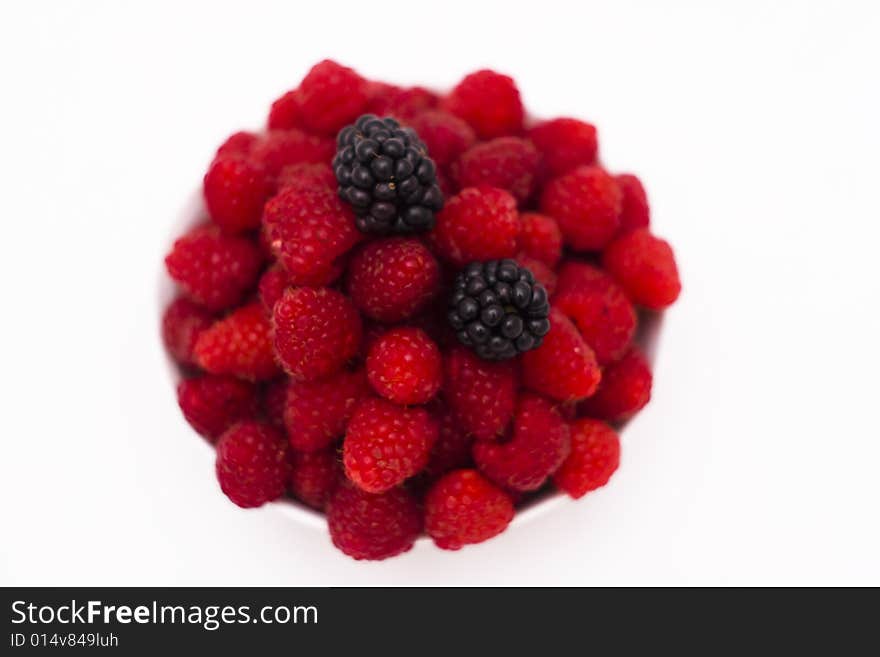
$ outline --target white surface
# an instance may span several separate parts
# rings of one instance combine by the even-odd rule
[[[877,85],[879,14],[873,3],[608,3],[543,3],[382,3],[383,10],[345,20],[339,5],[291,3],[3,3],[0,15],[3,143],[0,149],[4,232],[0,247],[4,307],[2,329],[1,584],[285,584],[880,584],[880,437],[877,415],[880,278],[877,273],[880,90]],[[328,54],[367,75],[448,87],[468,71],[488,64],[515,75],[530,109],[539,115],[576,114],[598,123],[604,159],[611,168],[636,171],[649,186],[655,229],[676,247],[686,291],[665,322],[653,401],[625,435],[622,467],[609,487],[480,545],[453,554],[424,546],[403,557],[376,564],[354,563],[332,549],[323,532],[294,523],[274,510],[240,511],[225,500],[214,484],[211,459],[177,413],[157,336],[156,297],[162,261],[176,215],[219,142],[234,129],[260,124],[270,102]],[[401,42],[382,39],[405,24],[424,29]]]

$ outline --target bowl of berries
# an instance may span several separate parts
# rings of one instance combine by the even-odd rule
[[[619,465],[621,429],[651,399],[651,362],[662,312],[679,296],[680,282],[671,246],[652,232],[646,195],[637,176],[611,173],[599,162],[596,128],[577,118],[531,119],[511,78],[487,69],[468,75],[447,93],[369,81],[351,69],[325,59],[312,68],[298,86],[271,103],[266,130],[234,133],[220,146],[203,179],[199,197],[184,211],[183,229],[165,257],[168,285],[162,309],[162,333],[183,418],[213,449],[218,486],[232,503],[247,509],[273,503],[303,523],[327,525],[333,545],[354,559],[381,560],[408,551],[418,539],[450,551],[493,538],[507,527],[566,498],[577,499],[606,484]]]

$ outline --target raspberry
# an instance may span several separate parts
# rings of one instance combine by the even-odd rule
[[[189,300],[184,298],[178,298],[165,309],[162,321],[162,334],[164,345],[172,357],[181,365],[195,365],[193,350],[198,336],[213,323],[214,319],[210,312]]]
[[[274,177],[278,175],[286,165],[301,163],[328,163],[333,156],[334,148],[333,140],[326,138],[322,138],[307,134],[299,130],[272,130],[253,147],[251,157],[265,168],[267,175]]]
[[[650,223],[650,210],[645,190],[640,180],[632,174],[618,174],[615,179],[622,192],[622,209],[620,217],[620,233],[628,232],[640,228],[647,228]]]
[[[366,363],[367,375],[370,384],[377,393],[395,403],[404,405],[425,403],[435,396],[442,383],[442,359],[439,348],[422,330],[410,327],[393,328],[380,337],[370,348]]]
[[[556,267],[561,257],[562,251],[562,234],[557,223],[552,217],[536,213],[522,213],[520,217],[521,228],[518,243],[522,252],[531,257],[541,261],[551,269]]]
[[[579,411],[587,416],[613,422],[622,421],[632,416],[649,402],[651,396],[652,378],[650,367],[642,354],[634,346],[620,360],[604,367],[601,383],[593,396],[580,405]]]
[[[343,446],[343,461],[348,478],[363,490],[373,493],[380,493],[391,489],[417,473],[426,465],[431,448],[439,435],[437,423],[424,408],[405,408],[379,398],[367,398],[359,403],[348,426]]]
[[[209,215],[214,222],[226,231],[233,233],[254,229],[259,226],[264,204],[273,189],[267,178],[265,168],[258,163],[240,156],[224,156],[215,159],[206,173],[203,183],[203,192]]]
[[[588,418],[583,418],[571,424],[571,452],[553,477],[554,485],[576,499],[606,484],[619,465],[620,453],[620,441],[615,431],[603,422]]]
[[[513,503],[506,493],[489,482],[473,469],[451,471],[433,485],[425,498],[425,530],[439,548],[457,550],[467,544],[480,543],[504,531],[514,516]]]
[[[453,163],[460,155],[474,144],[476,140],[476,136],[473,130],[466,122],[454,115],[440,110],[430,110],[417,115],[410,120],[409,124],[417,133],[426,146],[431,157],[440,168],[445,167]]]
[[[280,264],[276,263],[264,272],[259,280],[258,287],[259,298],[267,312],[271,314],[274,304],[280,299],[284,292],[291,284],[290,278],[287,272]]]
[[[557,294],[553,297],[553,305],[573,321],[586,342],[594,352],[598,363],[602,365],[620,358],[628,347],[635,333],[637,320],[635,310],[623,291],[609,275],[587,264],[571,261],[564,264],[559,273]]]
[[[437,477],[454,469],[465,467],[471,464],[471,447],[474,440],[472,436],[463,430],[456,416],[445,403],[438,403],[433,406],[434,415],[437,419],[439,427],[438,437],[432,448],[428,462],[425,467],[425,473],[430,477]]]
[[[274,380],[267,384],[263,397],[263,413],[268,422],[280,430],[284,430],[284,412],[286,404],[287,392],[289,381],[286,376]]]
[[[284,130],[303,127],[303,120],[298,91],[296,88],[285,93],[273,102],[271,106],[267,121],[267,128],[270,130]]]
[[[297,95],[302,122],[310,131],[332,136],[346,124],[351,122],[361,114],[368,100],[367,93],[367,82],[353,70],[330,60],[323,60],[312,68],[300,84]]]
[[[236,424],[225,432],[218,441],[216,453],[216,473],[221,489],[233,503],[243,508],[258,507],[281,496],[284,492],[291,465],[286,441],[281,433],[268,424],[251,421]]]
[[[382,116],[391,116],[403,121],[411,119],[420,113],[435,108],[439,102],[436,94],[422,87],[399,88],[385,84],[386,88],[378,93],[374,91],[374,95],[369,104],[367,110],[371,113]]]
[[[542,154],[544,164],[550,176],[555,177],[563,175],[580,166],[595,164],[598,147],[596,128],[592,125],[573,118],[558,118],[540,123],[529,130],[528,136]]]
[[[200,434],[210,439],[216,439],[231,426],[241,420],[254,419],[258,413],[259,401],[255,387],[249,383],[227,376],[205,375],[181,381],[177,389],[178,403],[187,422]]]
[[[249,155],[254,146],[259,141],[259,136],[253,133],[244,131],[239,131],[228,137],[221,146],[217,149],[215,157],[218,159],[223,156],[245,156]]]
[[[301,162],[287,165],[281,170],[276,181],[276,186],[279,191],[289,187],[308,190],[318,188],[324,188],[335,193],[337,184],[332,169],[326,164]]]
[[[259,275],[262,257],[258,247],[248,239],[224,235],[215,227],[201,226],[191,231],[176,241],[165,259],[166,267],[170,275],[189,298],[211,310],[220,311],[237,304],[254,285]]]
[[[661,310],[672,304],[680,296],[681,284],[673,252],[668,242],[652,235],[648,229],[643,228],[624,234],[609,245],[603,255],[602,261],[605,268],[618,282],[633,302],[652,310]]]
[[[471,262],[514,257],[516,253],[517,242],[520,226],[514,197],[504,190],[488,187],[473,188],[469,186],[448,200],[445,207],[437,216],[437,223],[430,237],[440,255],[461,268]]]
[[[326,510],[330,535],[334,545],[344,553],[357,560],[381,560],[410,550],[423,527],[422,514],[414,497],[406,490],[399,488],[378,495],[367,493],[350,484],[344,484],[339,486],[331,497]]]
[[[263,217],[265,236],[273,251],[287,271],[293,284],[319,286],[321,282],[325,284],[335,276],[339,259],[360,240],[360,234],[355,228],[353,218],[335,194],[324,188],[305,190],[288,186],[266,204]]]
[[[348,290],[354,304],[365,314],[371,318],[383,322],[397,322],[413,316],[425,308],[438,291],[440,271],[437,261],[428,249],[419,240],[412,238],[394,237],[371,242],[353,256],[348,271]]]
[[[359,400],[369,392],[364,370],[350,372],[344,370],[320,381],[310,382],[290,381],[284,406],[283,418],[291,447],[301,452],[314,452],[327,448],[344,435],[349,421]]]
[[[516,398],[517,380],[514,361],[491,362],[483,360],[467,348],[454,347],[444,354],[444,395],[450,407],[457,417],[463,430],[482,440],[492,440],[504,432],[513,413]]]
[[[271,326],[266,311],[260,303],[252,303],[235,310],[224,318],[219,320],[201,334],[196,343],[194,351],[197,362],[205,371],[215,374],[228,374],[251,380],[266,380],[280,373],[276,363],[271,338]]]
[[[473,187],[485,185],[503,189],[509,192],[521,203],[527,200],[533,193],[541,156],[530,141],[516,137],[500,137],[474,146],[462,154],[453,167],[453,173],[460,187]]]
[[[586,343],[570,320],[557,309],[552,307],[550,314],[551,329],[545,338],[542,346],[523,355],[522,360],[522,373],[524,385],[534,391],[561,402],[571,401],[588,397],[595,391],[601,377],[601,373],[592,350]]]
[[[452,91],[443,103],[445,109],[467,121],[482,140],[513,134],[518,134],[522,131],[524,115],[524,110],[517,87],[510,77],[488,70],[480,70],[465,77]]]
[[[335,450],[324,450],[319,452],[307,453],[294,453],[292,457],[292,467],[287,484],[290,494],[305,504],[319,510],[323,510],[342,478],[341,468]]]
[[[551,181],[545,186],[541,200],[541,210],[557,220],[567,246],[578,251],[591,251],[603,249],[613,238],[618,230],[623,195],[613,177],[599,167],[580,167],[570,173]]]
[[[514,258],[518,265],[530,271],[533,275],[537,283],[541,284],[549,295],[553,294],[556,288],[557,282],[557,277],[554,271],[543,262],[521,253]]]
[[[279,301],[275,304],[273,312],[274,342],[277,355],[284,368],[294,379],[302,381],[313,381],[330,375],[340,370],[345,363],[357,353],[362,330],[360,317],[348,298],[333,289],[293,288],[287,290]]]
[[[570,450],[569,427],[550,402],[536,395],[524,395],[518,400],[512,438],[506,442],[491,442],[479,441],[474,444],[473,455],[479,470],[495,483],[506,488],[522,491],[537,490],[559,467],[568,455]]]

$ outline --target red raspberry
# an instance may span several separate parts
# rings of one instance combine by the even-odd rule
[[[579,411],[587,416],[613,422],[619,422],[632,416],[649,402],[651,396],[652,378],[650,367],[643,355],[634,347],[618,361],[610,364],[604,368],[601,383],[593,396],[580,405]]]
[[[323,188],[305,190],[288,186],[266,204],[263,217],[265,236],[273,252],[290,275],[291,282],[298,285],[320,286],[322,280],[325,284],[336,275],[340,258],[359,241],[361,235],[355,227],[353,216],[348,208],[344,206],[335,193]]]
[[[187,297],[211,310],[219,311],[237,304],[256,283],[262,262],[262,256],[258,247],[248,239],[223,234],[215,227],[201,226],[191,231],[176,241],[171,251],[165,258],[166,267],[170,275],[180,286]]]
[[[515,255],[520,227],[515,198],[504,190],[488,187],[472,188],[466,188],[448,200],[443,210],[437,215],[435,227],[431,234],[434,245],[441,256],[460,267],[475,261],[507,258]]]
[[[313,452],[325,449],[342,437],[359,400],[368,394],[369,389],[364,371],[360,370],[351,372],[344,370],[325,379],[313,382],[291,381],[287,391],[283,417],[291,447],[301,452]]]
[[[491,442],[479,441],[474,444],[473,455],[479,470],[499,486],[520,491],[530,491],[538,489],[559,467],[568,455],[570,450],[569,427],[550,402],[538,396],[526,394],[518,400],[511,441],[503,442]]]
[[[476,140],[476,136],[473,130],[465,121],[450,113],[438,110],[431,110],[417,115],[409,121],[409,126],[413,128],[426,146],[430,156],[439,167],[445,167],[455,161],[460,155],[474,144]]]
[[[383,399],[367,398],[359,403],[348,426],[343,446],[343,461],[348,478],[363,490],[373,493],[379,493],[389,490],[421,471],[427,462],[430,451],[438,435],[438,425],[426,409],[417,407],[407,408],[396,405]]]
[[[303,120],[298,91],[296,88],[285,93],[272,103],[268,117],[267,126],[269,130],[284,130],[303,127]]]
[[[652,310],[661,310],[672,304],[680,296],[681,284],[673,252],[668,242],[652,235],[648,229],[637,229],[618,238],[608,246],[603,255],[602,261],[604,266],[623,288],[633,302]]]
[[[302,162],[286,165],[280,172],[276,181],[276,186],[279,191],[289,187],[295,187],[306,190],[318,188],[325,188],[335,193],[337,186],[337,182],[332,170],[328,164]]]
[[[438,419],[439,431],[437,440],[432,449],[424,472],[430,477],[437,477],[451,470],[471,465],[471,448],[474,441],[473,437],[462,428],[456,416],[446,404],[439,403],[433,406],[434,416]]]
[[[275,303],[280,299],[284,292],[291,284],[290,278],[286,270],[280,264],[276,263],[264,272],[259,281],[258,286],[259,298],[267,312],[271,313]]]
[[[422,87],[399,88],[384,84],[385,89],[380,89],[378,93],[374,90],[372,98],[368,105],[368,111],[379,116],[392,116],[406,123],[420,113],[435,108],[438,102],[438,98],[436,94]]]
[[[204,196],[209,215],[214,222],[225,230],[232,233],[247,231],[259,227],[264,203],[272,192],[272,185],[267,179],[265,168],[258,163],[240,156],[225,156],[214,159],[204,178],[203,185]]]
[[[504,531],[514,516],[513,503],[506,493],[489,482],[474,470],[466,469],[451,472],[435,483],[429,491],[425,500],[425,530],[437,546],[443,549],[456,550],[467,544],[479,543],[489,539]]]
[[[189,300],[184,298],[178,298],[165,309],[162,321],[162,334],[164,345],[172,357],[181,365],[195,365],[193,350],[198,336],[213,323],[214,317],[210,312]]]
[[[527,255],[543,262],[552,269],[556,267],[561,257],[563,237],[558,224],[553,218],[542,214],[528,212],[520,215],[521,230],[518,241],[520,249]]]
[[[335,450],[324,450],[319,452],[307,453],[294,453],[292,457],[292,469],[287,483],[289,492],[298,500],[316,509],[323,510],[343,477],[340,464]]]
[[[535,189],[536,177],[540,163],[540,155],[534,146],[530,141],[516,137],[500,137],[474,146],[462,154],[453,167],[453,173],[460,187],[473,187],[485,185],[503,189],[509,192],[521,203],[527,200]]]
[[[480,138],[488,139],[522,132],[524,115],[524,111],[519,92],[512,78],[489,70],[480,70],[465,77],[452,91],[444,101],[444,109],[462,118],[472,126]]]
[[[326,135],[334,135],[345,125],[354,121],[363,111],[367,103],[367,81],[350,68],[344,67],[331,60],[323,60],[314,66],[302,81],[298,90],[299,108],[303,124],[311,131]]]
[[[645,190],[640,180],[632,174],[618,174],[615,179],[622,192],[622,209],[620,217],[620,233],[627,232],[640,228],[647,228],[650,223],[650,210]]]
[[[250,421],[236,424],[224,433],[217,443],[216,458],[216,474],[222,490],[232,502],[243,508],[258,507],[281,496],[284,492],[291,465],[286,441],[281,433],[268,424]]]
[[[513,361],[490,362],[481,359],[469,349],[457,345],[444,354],[444,395],[450,407],[458,418],[463,429],[481,440],[492,440],[504,432],[513,413],[516,398],[517,382],[516,369]]]
[[[595,392],[601,378],[601,374],[592,350],[586,343],[572,322],[556,308],[551,308],[550,318],[551,328],[541,347],[522,354],[522,373],[524,385],[532,390],[562,402],[586,398]]]
[[[608,274],[588,264],[571,261],[563,265],[559,273],[557,292],[553,299],[553,305],[573,321],[586,342],[594,352],[598,363],[602,365],[620,358],[631,342],[635,332],[637,319],[634,308],[623,291]]]
[[[229,376],[205,375],[181,381],[177,389],[178,403],[187,422],[200,434],[210,439],[216,439],[231,426],[240,420],[255,419],[259,408],[259,400],[254,385]]]
[[[528,136],[542,154],[544,163],[550,176],[555,177],[563,175],[580,166],[595,164],[598,147],[596,128],[592,125],[573,118],[558,118],[540,123],[528,131]]]
[[[274,342],[278,357],[284,368],[294,379],[302,381],[314,381],[330,375],[340,370],[346,362],[357,353],[362,329],[360,317],[349,299],[336,290],[321,288],[293,288],[287,290],[280,300],[275,304],[273,312]]]
[[[401,405],[424,404],[435,396],[441,386],[443,368],[440,350],[424,331],[411,327],[399,327],[390,330],[379,338],[370,348],[366,363],[367,375],[370,384],[377,393],[389,400]]]
[[[208,372],[215,374],[228,374],[251,380],[265,380],[277,375],[279,371],[272,345],[271,326],[267,313],[260,303],[252,303],[235,310],[224,318],[216,322],[199,336],[194,351],[198,365]]]
[[[543,262],[530,257],[524,254],[519,254],[515,259],[518,264],[530,270],[540,284],[543,285],[548,295],[552,295],[556,289],[557,283],[557,274]]]
[[[588,418],[583,418],[571,424],[571,453],[553,477],[554,484],[576,500],[588,492],[605,485],[618,467],[620,458],[620,443],[617,433],[604,422]]]
[[[380,560],[403,553],[411,549],[423,526],[422,514],[416,501],[410,493],[400,487],[378,495],[368,493],[346,483],[338,487],[327,505],[327,517],[330,535],[334,545],[343,552],[354,559]]]
[[[353,256],[349,269],[348,290],[354,304],[369,317],[382,322],[397,322],[417,314],[428,304],[438,291],[440,271],[437,261],[424,244],[413,238],[394,237],[371,242]]]
[[[280,430],[284,430],[284,412],[286,404],[287,392],[289,381],[287,377],[281,377],[267,384],[263,397],[263,413],[268,422]]]
[[[219,158],[223,156],[245,156],[249,155],[254,146],[259,141],[259,136],[254,133],[243,131],[239,131],[228,137],[221,146],[217,149],[215,158]]]
[[[551,181],[545,186],[541,200],[541,210],[557,220],[567,246],[575,250],[584,251],[601,250],[612,240],[618,229],[623,195],[613,177],[599,167],[580,167],[570,173]]]
[[[251,157],[265,168],[267,175],[274,177],[278,175],[285,166],[300,163],[326,163],[331,160],[335,151],[335,145],[332,139],[316,137],[295,129],[271,131],[253,147]]]

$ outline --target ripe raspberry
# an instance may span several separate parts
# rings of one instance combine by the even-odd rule
[[[411,327],[399,327],[390,330],[379,338],[370,348],[366,363],[367,375],[370,384],[377,393],[389,400],[401,405],[424,404],[435,396],[442,383],[442,358],[439,348],[422,330]]]
[[[488,70],[480,70],[465,77],[452,91],[443,103],[445,109],[467,121],[481,139],[488,139],[522,132],[524,111],[519,92],[514,82],[510,77]]]
[[[598,147],[596,130],[593,125],[571,118],[558,118],[540,123],[527,132],[529,137],[541,153],[548,174],[553,177],[561,176],[580,166],[595,164]]]
[[[477,145],[464,152],[454,165],[452,171],[460,187],[473,187],[485,185],[503,189],[509,192],[521,203],[527,200],[534,190],[541,156],[530,141],[516,137],[500,137]]]
[[[419,114],[437,107],[438,99],[436,94],[422,87],[401,88],[385,85],[385,89],[373,93],[367,111],[380,116],[391,116],[402,121],[409,121]]]
[[[548,295],[552,295],[556,289],[557,283],[557,277],[555,272],[543,262],[521,253],[517,256],[514,259],[520,267],[524,267],[531,271],[536,281],[544,287]]]
[[[641,353],[634,347],[618,361],[610,364],[604,368],[600,385],[593,396],[580,405],[579,411],[587,416],[613,422],[620,422],[630,417],[646,405],[651,398],[652,376],[649,364]]]
[[[424,471],[430,477],[438,477],[454,469],[466,467],[471,464],[471,448],[474,441],[473,437],[462,428],[456,416],[444,402],[436,402],[431,408],[439,426],[438,437],[432,449]]]
[[[603,249],[613,238],[618,230],[622,201],[622,194],[614,178],[599,167],[580,167],[570,173],[551,181],[545,186],[541,200],[541,210],[557,220],[567,246],[578,251],[591,251]]]
[[[222,234],[216,227],[200,226],[177,240],[165,260],[166,267],[170,275],[179,285],[186,296],[210,310],[219,311],[237,304],[254,285],[259,275],[262,259],[259,248],[248,239]]]
[[[436,226],[431,234],[431,239],[440,255],[458,267],[463,267],[471,262],[507,258],[515,256],[520,227],[515,198],[506,191],[490,187],[470,188],[463,190],[448,200],[445,207],[437,216]]]
[[[259,139],[258,135],[254,133],[243,131],[239,131],[228,137],[221,146],[217,149],[215,157],[218,159],[223,156],[245,156],[249,155],[252,149]]]
[[[563,237],[558,224],[553,218],[542,214],[528,212],[520,215],[521,229],[518,242],[522,252],[531,257],[541,261],[551,269],[556,267],[561,257]]]
[[[324,450],[319,452],[307,453],[293,453],[292,458],[292,468],[287,484],[290,494],[300,501],[316,509],[323,510],[335,490],[343,478],[342,470],[335,450]]]
[[[308,190],[318,188],[324,188],[335,193],[337,185],[335,175],[328,164],[302,162],[294,164],[286,165],[280,172],[276,181],[276,186],[279,191],[289,187]]]
[[[295,129],[271,131],[254,146],[251,155],[252,159],[261,164],[265,169],[267,175],[273,177],[277,176],[285,166],[300,163],[328,163],[333,156],[335,146],[332,139],[316,137]]]
[[[165,310],[162,321],[162,334],[164,345],[174,360],[183,365],[195,365],[193,350],[198,336],[213,323],[214,319],[210,312],[189,300],[181,297],[172,302]]]
[[[342,437],[359,400],[368,394],[369,390],[364,370],[351,371],[344,370],[324,379],[313,382],[290,381],[284,406],[283,418],[291,447],[302,452],[313,452],[325,449]]]
[[[427,462],[430,451],[438,436],[438,425],[426,409],[417,407],[405,408],[379,398],[366,398],[359,403],[348,426],[343,446],[343,461],[347,477],[363,490],[373,493],[380,493],[391,489],[422,470]]]
[[[259,399],[254,385],[229,376],[202,375],[198,377],[182,380],[177,389],[178,403],[187,422],[200,434],[212,440],[217,438],[232,425],[241,420],[255,419],[259,408]]]
[[[367,82],[353,70],[330,60],[323,60],[314,66],[302,81],[298,90],[299,108],[303,124],[312,132],[328,135],[333,135],[345,125],[358,117],[363,111],[368,100],[367,93]],[[327,158],[327,162],[332,156],[332,152]]]
[[[272,190],[271,184],[267,179],[266,171],[261,164],[241,156],[224,156],[215,159],[206,173],[203,183],[203,192],[208,212],[212,220],[223,229],[231,233],[242,232],[257,228],[260,223],[263,207]]]
[[[237,505],[244,508],[258,507],[281,496],[284,492],[291,465],[286,441],[281,433],[268,424],[251,421],[236,424],[224,433],[217,443],[216,458],[216,474],[222,491]]]
[[[604,272],[588,264],[570,261],[561,266],[558,282],[558,291],[553,300],[553,305],[573,321],[586,342],[594,352],[598,363],[602,365],[620,358],[631,342],[635,332],[637,319],[634,308],[621,288]]]
[[[237,309],[224,318],[219,320],[201,334],[196,343],[194,351],[198,365],[206,371],[215,374],[227,374],[250,380],[268,380],[279,373],[272,344],[270,322],[267,314],[261,303],[252,303]]]
[[[366,315],[381,322],[396,322],[411,317],[424,309],[438,291],[440,271],[437,261],[423,243],[413,238],[394,237],[371,242],[353,256],[349,267],[348,290],[354,304]]]
[[[267,312],[271,314],[274,304],[280,299],[284,292],[291,284],[290,277],[284,268],[280,264],[276,263],[267,269],[263,274],[259,280],[258,287],[259,298]]]
[[[350,484],[342,484],[336,489],[327,506],[327,517],[330,535],[334,545],[343,552],[354,559],[380,560],[403,553],[411,549],[423,526],[422,514],[416,501],[410,493],[401,488],[393,489],[385,493],[377,495],[365,492]]]
[[[576,500],[588,492],[605,485],[618,467],[620,456],[620,443],[617,433],[603,422],[588,418],[583,418],[571,424],[571,453],[553,477],[554,484]]]
[[[357,353],[362,329],[360,317],[349,299],[336,290],[321,288],[292,288],[287,290],[280,300],[275,304],[273,312],[274,342],[277,355],[284,368],[294,379],[302,381],[315,381],[339,371],[347,361]]]
[[[647,228],[650,223],[650,210],[645,190],[640,180],[632,174],[618,174],[615,179],[622,192],[622,209],[620,217],[620,232],[622,233],[641,228]]]
[[[303,121],[298,91],[296,88],[285,93],[272,103],[268,117],[267,126],[268,130],[285,130],[303,127]]]
[[[586,343],[572,322],[556,308],[552,308],[550,315],[551,329],[545,338],[542,346],[522,355],[522,373],[524,385],[534,391],[561,402],[565,402],[585,398],[594,393],[599,383],[601,376],[593,351]]]
[[[430,110],[417,115],[408,122],[409,126],[414,129],[427,148],[430,156],[439,167],[446,167],[456,160],[460,155],[474,144],[476,140],[476,136],[473,130],[465,121],[450,113],[438,110]]]
[[[515,361],[485,361],[465,347],[455,346],[444,354],[444,395],[450,407],[457,417],[463,429],[480,440],[492,440],[504,432],[513,413],[516,398],[517,382]]]
[[[605,268],[623,288],[633,302],[652,310],[661,310],[672,304],[680,296],[681,284],[673,252],[668,242],[652,235],[648,229],[643,228],[624,234],[609,245],[603,255],[602,261]]]
[[[352,215],[335,194],[324,188],[314,188],[310,190],[289,187],[283,190],[266,204],[263,217],[265,236],[273,252],[288,271],[292,284],[318,286],[333,279],[336,274],[340,258],[360,240],[360,234],[355,227]]]
[[[429,491],[425,500],[425,530],[437,546],[443,549],[456,550],[467,544],[480,543],[504,531],[514,516],[514,508],[511,500],[505,492],[493,485],[473,469],[452,471],[435,483]]]
[[[503,442],[491,442],[479,441],[474,444],[473,451],[474,459],[480,471],[495,483],[506,488],[522,491],[537,490],[559,467],[568,455],[570,450],[569,427],[550,402],[538,396],[526,394],[518,400],[511,441]]]

